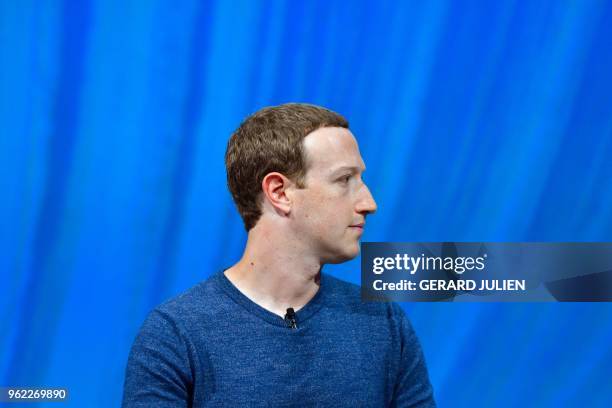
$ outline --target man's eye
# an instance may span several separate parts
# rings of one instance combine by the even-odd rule
[[[350,181],[351,175],[346,175],[344,176],[339,180],[344,183],[348,183]]]

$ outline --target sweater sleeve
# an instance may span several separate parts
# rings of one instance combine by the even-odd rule
[[[401,363],[398,376],[396,381],[394,395],[391,406],[396,407],[416,407],[423,408],[436,407],[432,389],[423,353],[418,339],[407,317],[402,308],[398,305],[393,303],[394,314],[397,321],[400,332],[401,346],[401,354],[400,359]]]
[[[126,371],[122,407],[126,408],[139,407],[187,407],[191,405],[191,397],[193,389],[192,374],[187,344],[181,330],[169,315],[156,309],[149,314],[138,334],[130,351]]]

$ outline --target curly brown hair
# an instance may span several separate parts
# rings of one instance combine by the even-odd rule
[[[295,182],[299,188],[304,188],[304,181],[308,166],[303,150],[303,139],[312,132],[322,127],[349,127],[348,121],[340,114],[319,106],[300,103],[289,103],[281,105],[263,108],[245,119],[229,139],[225,156],[228,187],[248,232],[254,226],[262,214],[259,201],[262,190],[261,185],[265,176],[271,172],[279,172]]]

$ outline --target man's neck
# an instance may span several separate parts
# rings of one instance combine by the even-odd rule
[[[246,296],[260,306],[282,317],[290,306],[297,311],[310,301],[320,288],[320,275],[322,266],[319,260],[305,252],[298,241],[276,231],[272,233],[263,226],[258,225],[249,232],[247,243],[242,259],[224,272],[226,277]]]

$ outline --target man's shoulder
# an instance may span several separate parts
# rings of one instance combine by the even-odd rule
[[[361,297],[361,290],[360,286],[356,284],[326,273],[323,279],[323,284],[328,286],[327,290],[330,296],[331,301],[354,306],[360,303]]]
[[[400,306],[393,302],[379,302],[363,301],[361,297],[361,287],[355,283],[349,282],[334,276],[327,274],[325,276],[330,287],[330,296],[333,302],[339,305],[343,305],[347,308],[356,313],[366,313],[372,315],[379,315],[382,317],[391,318],[403,313]]]
[[[181,293],[170,298],[157,306],[152,312],[158,314],[165,316],[168,320],[181,321],[188,325],[195,320],[201,321],[204,315],[216,313],[222,306],[222,293],[217,282],[218,278],[218,273],[214,273],[209,277]]]

